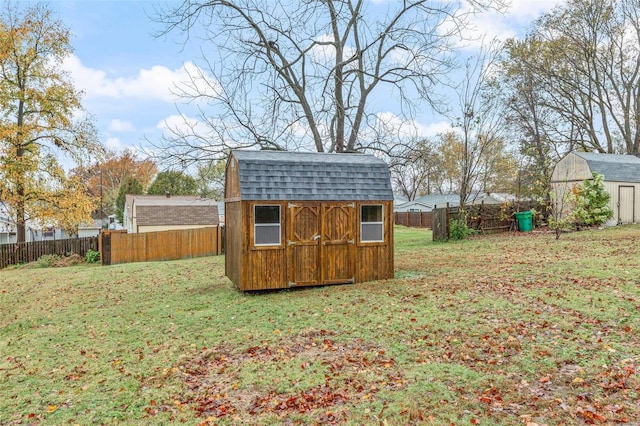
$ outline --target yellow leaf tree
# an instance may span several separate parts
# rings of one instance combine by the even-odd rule
[[[16,223],[18,243],[26,240],[26,222],[41,225],[57,225],[73,231],[82,222],[90,220],[90,213],[94,210],[96,200],[86,195],[84,183],[80,179],[68,177],[63,168],[64,164],[80,164],[101,153],[101,146],[97,140],[94,126],[82,109],[80,92],[75,89],[68,75],[62,69],[62,62],[72,51],[69,30],[59,21],[53,18],[47,7],[38,3],[22,10],[6,2],[0,13],[0,198],[10,207]]]

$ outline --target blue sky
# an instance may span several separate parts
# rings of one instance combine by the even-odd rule
[[[154,14],[154,8],[165,3],[156,1],[96,0],[73,1],[53,0],[48,3],[57,16],[70,29],[75,53],[65,64],[79,88],[85,91],[84,104],[86,110],[94,116],[102,143],[113,150],[129,146],[137,149],[146,145],[145,139],[156,140],[161,137],[165,124],[179,125],[179,114],[176,105],[181,100],[171,93],[173,87],[185,79],[187,69],[195,67],[199,60],[201,46],[195,42],[182,45],[178,34],[159,39],[152,36],[161,28],[148,17]],[[504,38],[520,34],[541,14],[564,0],[512,0],[510,11],[504,16],[491,14],[478,17],[475,33]],[[427,110],[415,120],[422,134],[431,135],[446,129],[450,124],[445,118],[432,116]],[[189,108],[179,105],[180,110],[189,117]],[[178,4],[177,0],[169,0],[166,4]],[[393,115],[392,109],[380,113]],[[377,3],[395,0],[370,0]]]

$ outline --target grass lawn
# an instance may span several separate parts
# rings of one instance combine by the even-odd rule
[[[224,276],[224,256],[177,261],[109,266],[84,265],[62,268],[17,267],[0,271],[0,424],[262,424],[334,424],[534,425],[640,423],[640,226],[630,226],[565,234],[557,242],[552,234],[535,233],[483,236],[460,242],[432,243],[430,231],[396,228],[396,279],[376,282],[254,294],[240,294]]]

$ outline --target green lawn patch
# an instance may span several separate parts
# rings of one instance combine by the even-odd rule
[[[60,268],[18,267],[0,270],[0,424],[277,424],[470,424],[507,425],[533,423],[550,425],[640,423],[640,242],[640,226],[627,226],[555,236],[539,232],[482,236],[451,243],[433,243],[430,231],[396,227],[396,279],[376,282],[252,294],[238,293],[224,276],[224,256],[164,262],[103,266],[85,264]]]

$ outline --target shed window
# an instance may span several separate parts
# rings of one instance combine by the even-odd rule
[[[273,245],[281,245],[281,221],[280,206],[276,205],[256,205],[254,208],[254,243],[256,246]]]
[[[384,242],[384,230],[383,209],[383,205],[361,205],[361,242]]]

